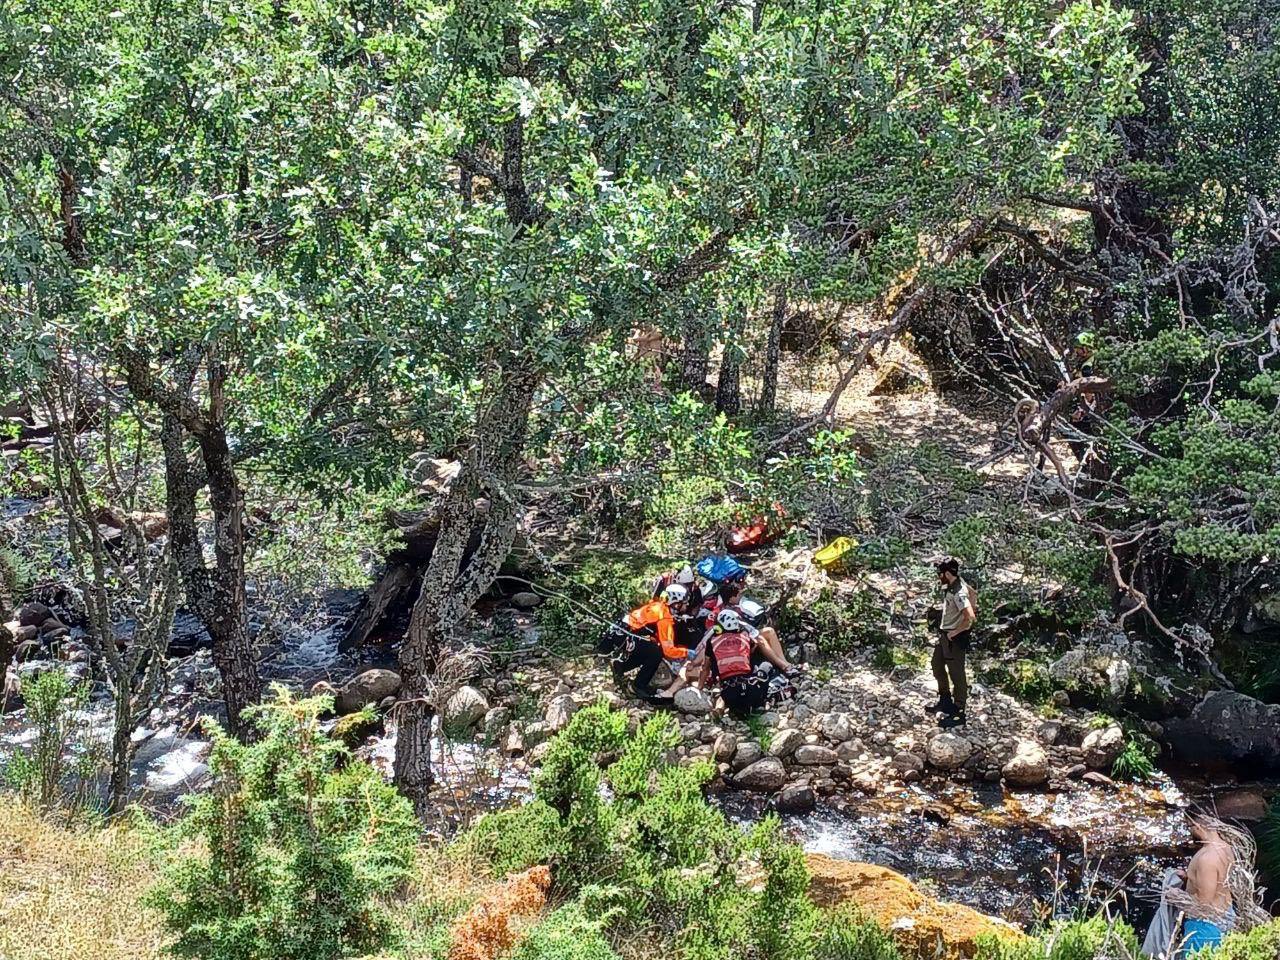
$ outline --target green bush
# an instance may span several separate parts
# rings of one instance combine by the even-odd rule
[[[1274,921],[1269,924],[1255,928],[1245,933],[1236,933],[1226,936],[1218,948],[1211,951],[1197,953],[1199,960],[1274,960],[1280,956],[1280,921]]]
[[[823,917],[814,952],[814,960],[901,960],[901,954],[896,944],[882,926],[855,909],[844,908],[826,913]]]
[[[461,853],[475,855],[488,864],[497,877],[556,860],[564,853],[565,836],[559,816],[540,799],[513,808],[484,815],[453,845]]]
[[[1029,659],[1019,659],[1006,667],[1002,665],[995,667],[986,674],[985,679],[990,683],[1000,687],[1010,694],[1027,703],[1040,704],[1048,701],[1051,697],[1055,687],[1046,665]]]
[[[1127,739],[1123,750],[1113,763],[1111,774],[1114,779],[1136,782],[1149,779],[1155,772],[1154,760],[1156,745],[1143,735],[1130,735]]]
[[[617,960],[617,956],[603,935],[603,921],[589,917],[581,904],[572,902],[557,909],[535,926],[519,944],[511,956],[511,960]]]
[[[802,609],[792,605],[785,608],[778,628],[784,635],[793,636],[801,632],[813,637],[819,650],[828,656],[839,656],[868,646],[881,644],[885,638],[883,627],[886,618],[878,597],[872,590],[863,589],[846,596],[832,587],[824,587],[816,599]]]
[[[1037,936],[1019,941],[990,937],[982,937],[974,960],[1138,960],[1141,956],[1137,937],[1127,924],[1100,914],[1081,920],[1064,920],[1056,922]]]
[[[58,806],[73,814],[87,811],[91,799],[93,774],[102,766],[101,744],[93,742],[82,712],[87,705],[90,688],[88,683],[74,684],[62,669],[53,669],[21,682],[20,691],[26,706],[26,721],[35,731],[29,747],[19,748],[4,766],[4,782],[26,800],[47,813]]]
[[[187,850],[149,897],[176,938],[169,949],[175,956],[221,960],[334,960],[380,947],[390,938],[393,925],[376,903],[406,881],[412,868],[418,828],[411,806],[367,764],[348,761],[345,747],[320,733],[319,715],[332,707],[329,697],[296,701],[280,687],[273,702],[254,708],[252,717],[264,736],[252,745],[241,744],[212,724],[211,790],[194,797],[180,830],[207,852],[200,855]]]
[[[648,600],[651,583],[660,573],[674,565],[646,554],[636,557],[590,557],[574,571],[572,584],[560,586],[556,595],[550,596],[537,610],[540,641],[549,649],[567,653],[578,652],[594,644],[607,623],[618,622],[626,612]]]
[[[1258,855],[1258,865],[1263,874],[1274,884],[1280,877],[1280,799],[1273,799],[1268,806],[1267,814],[1255,829]]]

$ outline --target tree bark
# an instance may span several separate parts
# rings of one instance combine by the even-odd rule
[[[759,405],[759,411],[766,413],[772,412],[776,407],[777,385],[780,357],[780,341],[783,324],[786,316],[788,302],[785,287],[779,286],[776,290],[766,348]]]
[[[396,785],[411,800],[420,816],[425,813],[434,776],[430,756],[433,719],[436,713],[432,677],[440,664],[443,648],[470,609],[492,583],[511,548],[518,521],[518,509],[512,497],[523,454],[532,402],[540,377],[532,368],[518,361],[504,371],[493,403],[478,416],[471,447],[462,456],[462,469],[441,504],[439,533],[410,620],[410,625],[399,654],[404,689],[397,711],[397,744],[394,768]],[[468,557],[468,546],[478,525],[481,531],[478,548]],[[489,498],[488,510],[481,510],[476,503],[481,494]]]
[[[737,414],[741,411],[741,389],[740,378],[741,358],[738,351],[738,341],[740,340],[743,326],[743,315],[741,311],[736,311],[730,326],[723,351],[716,392],[716,410],[731,416]]]

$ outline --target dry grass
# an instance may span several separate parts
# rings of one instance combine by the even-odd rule
[[[79,829],[63,827],[44,820],[14,798],[0,795],[0,959],[13,960],[147,960],[160,957],[164,936],[158,917],[138,904],[139,897],[155,881],[157,865],[144,836],[131,828]]]

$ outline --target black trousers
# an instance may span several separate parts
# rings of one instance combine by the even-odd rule
[[[938,686],[939,697],[944,707],[953,707],[959,712],[963,712],[967,701],[968,686],[966,672],[966,654],[969,646],[970,632],[966,631],[957,635],[954,639],[948,638],[946,631],[940,631],[931,660],[932,671]]]
[[[663,661],[662,650],[658,643],[641,638],[628,636],[618,649],[613,658],[612,666],[615,674],[622,675],[638,669],[635,680],[636,687],[640,689],[649,689],[658,667]]]
[[[729,710],[736,715],[744,715],[764,707],[767,703],[769,691],[769,682],[762,677],[751,674],[724,680],[721,684],[721,694]]]

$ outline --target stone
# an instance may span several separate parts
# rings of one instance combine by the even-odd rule
[[[531,764],[536,765],[541,765],[550,749],[552,745],[549,741],[535,745],[528,754],[528,759]]]
[[[570,695],[561,694],[550,701],[545,712],[544,719],[549,730],[554,733],[559,732],[567,727],[573,715],[579,707]]]
[[[1115,783],[1112,779],[1097,771],[1092,770],[1084,772],[1081,778],[1082,781],[1090,784],[1096,786],[1111,788],[1116,787]]]
[[[1224,760],[1253,763],[1262,769],[1258,772],[1280,770],[1280,705],[1264,703],[1244,694],[1233,691],[1219,690],[1206,694],[1187,717],[1166,721],[1166,732],[1175,752],[1180,758],[1195,762],[1210,760]]]
[[[970,741],[954,733],[944,732],[936,735],[929,741],[927,748],[927,759],[932,766],[945,771],[957,770],[973,755],[973,746]]]
[[[804,744],[805,740],[804,736],[799,730],[792,728],[779,730],[773,737],[770,743],[768,751],[770,756],[782,759],[788,758],[796,752],[797,748]]]
[[[503,706],[496,706],[487,711],[482,722],[482,728],[486,736],[492,741],[496,741],[508,727],[510,723],[510,710]]]
[[[402,682],[399,674],[391,670],[380,668],[374,668],[365,671],[351,678],[342,685],[335,700],[335,711],[340,715],[354,713],[367,705],[379,703],[384,697],[398,693]]]
[[[839,757],[834,749],[817,744],[803,744],[794,751],[794,759],[796,763],[805,766],[833,765],[839,761]]]
[[[850,739],[838,744],[836,748],[836,752],[839,759],[847,762],[859,760],[866,751],[865,743],[858,739]]]
[[[1066,774],[1067,778],[1077,780],[1081,779],[1088,773],[1088,769],[1086,765],[1081,763],[1073,765],[1066,770]]]
[[[758,744],[752,741],[745,741],[739,743],[733,756],[732,765],[735,770],[740,770],[755,763],[764,756],[764,752]]]
[[[1071,700],[1070,695],[1066,690],[1058,689],[1051,694],[1051,704],[1058,709],[1065,709],[1071,707]]]
[[[1113,724],[1104,728],[1092,730],[1085,736],[1081,746],[1086,764],[1093,769],[1110,769],[1116,759],[1124,749],[1125,739],[1123,730],[1117,725]]]
[[[511,596],[510,601],[512,605],[522,610],[531,610],[539,606],[544,602],[544,598],[538,594],[531,591],[518,592]]]
[[[354,749],[362,745],[368,738],[377,734],[382,731],[382,718],[376,714],[367,713],[360,711],[355,713],[344,715],[337,720],[332,731],[333,738],[343,743],[350,748]]]
[[[1063,726],[1061,722],[1056,720],[1046,720],[1039,725],[1036,731],[1036,737],[1043,744],[1047,746],[1051,746],[1057,743],[1062,733]]]
[[[525,725],[522,732],[525,742],[531,747],[535,745],[540,744],[548,740],[552,733],[547,725],[544,721],[535,721]]]
[[[1068,651],[1049,667],[1050,678],[1068,691],[1079,692],[1088,700],[1117,700],[1126,696],[1130,689],[1133,675],[1133,664],[1118,652],[1114,643],[1104,643],[1097,646],[1080,646]]]
[[[925,767],[925,759],[913,753],[906,751],[896,753],[892,760],[892,765],[895,770],[904,774],[910,772],[922,773]]]
[[[702,690],[696,687],[685,687],[676,693],[674,700],[675,708],[681,712],[696,716],[704,716],[710,713],[712,709],[712,704],[707,694]]]
[[[840,743],[854,739],[857,733],[856,725],[847,713],[828,713],[822,717],[820,726],[822,733],[826,738],[834,743]]]
[[[775,757],[764,757],[739,771],[735,778],[735,784],[741,788],[758,792],[772,793],[783,787],[787,778],[786,771],[781,761]]]
[[[721,733],[715,738],[713,746],[713,755],[717,761],[725,762],[729,761],[734,757],[739,745],[736,735],[727,731]]]
[[[895,360],[880,363],[878,375],[869,392],[870,396],[888,396],[923,390],[928,386],[922,376],[903,364]]]
[[[813,810],[817,804],[814,789],[807,785],[792,784],[783,788],[773,801],[774,808],[780,813],[805,813]]]
[[[60,626],[51,609],[43,603],[33,601],[21,605],[16,612],[16,618],[20,626],[39,627],[47,621],[52,620]]]
[[[943,826],[947,825],[951,819],[951,813],[949,809],[940,803],[932,803],[925,806],[921,811],[921,815],[925,819]]]
[[[513,724],[508,728],[502,744],[502,751],[507,757],[521,756],[526,750],[526,741],[517,725]]]
[[[489,703],[482,693],[472,686],[464,685],[455,692],[446,703],[441,717],[443,729],[451,735],[461,735],[480,722],[489,709]]]
[[[1044,748],[1040,743],[1029,740],[1021,740],[1017,743],[1013,756],[1001,767],[1000,774],[1010,785],[1018,787],[1034,787],[1044,785],[1049,780],[1049,758]]]
[[[1253,822],[1261,821],[1267,817],[1269,806],[1266,797],[1257,791],[1246,789],[1238,789],[1215,796],[1213,805],[1216,814],[1219,818]]]

